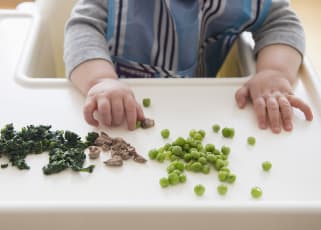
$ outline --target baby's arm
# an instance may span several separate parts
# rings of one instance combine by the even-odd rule
[[[242,87],[236,92],[236,100],[241,109],[246,105],[247,101],[252,101],[257,117],[259,127],[265,129],[270,125],[273,132],[278,133],[281,131],[281,127],[288,131],[292,130],[292,107],[296,107],[304,113],[307,120],[312,120],[313,116],[310,107],[301,100],[293,95],[293,85],[297,79],[298,71],[301,63],[304,50],[304,35],[303,30],[293,12],[289,10],[288,2],[282,1],[274,2],[267,18],[263,26],[253,35],[256,42],[255,50],[257,55],[256,74]]]
[[[142,120],[144,117],[143,112],[140,106],[136,101],[132,90],[126,85],[119,81],[111,61],[105,36],[107,25],[107,0],[80,0],[75,7],[71,17],[66,26],[65,37],[65,58],[67,76],[71,79],[72,82],[86,97],[84,108],[84,116],[86,121],[91,125],[98,126],[100,121],[102,125],[110,126],[115,125],[120,125],[126,117],[129,130],[133,130],[136,126],[136,120]],[[94,116],[95,112],[97,116]]]

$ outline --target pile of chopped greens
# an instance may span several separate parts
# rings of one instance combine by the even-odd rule
[[[84,168],[84,163],[86,158],[85,149],[91,145],[93,145],[99,134],[94,132],[88,134],[85,141],[82,141],[80,137],[76,133],[69,131],[61,131],[63,130],[52,131],[50,126],[41,125],[37,126],[31,125],[24,127],[19,131],[15,131],[13,124],[7,124],[1,129],[0,138],[0,157],[4,156],[8,158],[12,166],[16,167],[21,170],[30,168],[25,161],[28,154],[39,154],[45,152],[49,152],[49,163],[43,167],[43,173],[47,175],[58,173],[68,168],[70,168],[75,171],[82,172],[87,172],[91,173],[94,168],[94,164]]]

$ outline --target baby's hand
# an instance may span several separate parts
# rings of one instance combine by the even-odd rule
[[[136,101],[133,91],[126,85],[118,80],[114,79],[102,79],[89,90],[87,95],[86,100],[84,107],[84,116],[86,121],[90,124],[94,126],[98,126],[100,121],[102,125],[109,126],[117,126],[123,123],[126,118],[127,121],[128,129],[133,131],[136,127],[136,120],[144,120],[144,115],[143,111],[141,107]],[[94,116],[95,111],[100,119],[96,119]]]
[[[235,96],[237,103],[240,108],[244,108],[247,102],[252,101],[257,118],[257,120],[260,128],[266,129],[269,123],[271,128],[274,133],[279,133],[283,127],[285,131],[292,131],[292,124],[293,114],[292,107],[298,108],[300,110],[304,113],[306,120],[310,121],[314,118],[311,109],[307,104],[297,97],[293,95],[291,83],[278,71],[266,70],[258,73],[241,87],[236,93]]]

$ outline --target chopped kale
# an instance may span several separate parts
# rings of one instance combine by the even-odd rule
[[[82,141],[80,136],[73,132],[60,130],[54,131],[51,130],[51,126],[46,126],[42,125],[38,126],[30,125],[22,128],[21,131],[15,131],[13,124],[8,124],[3,128],[1,129],[0,144],[0,157],[4,156],[8,158],[12,165],[20,169],[27,169],[31,168],[24,162],[28,154],[39,154],[45,152],[49,152],[49,162],[43,169],[44,174],[48,175],[60,172],[68,168],[70,168],[75,171],[82,172],[87,172],[91,173],[94,169],[93,165],[85,168],[83,167],[86,157],[84,151],[90,144],[91,146],[99,135],[96,133],[88,133],[88,135],[85,142]]]

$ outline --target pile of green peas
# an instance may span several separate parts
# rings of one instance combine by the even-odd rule
[[[186,176],[185,171],[205,174],[209,174],[213,167],[218,173],[218,178],[221,182],[234,183],[236,179],[236,175],[230,172],[228,159],[231,149],[227,146],[222,146],[221,148],[217,148],[214,144],[209,143],[204,145],[203,140],[206,134],[205,130],[196,130],[194,129],[189,131],[189,135],[187,138],[179,137],[174,141],[159,148],[150,150],[148,154],[150,159],[162,163],[166,161],[170,162],[167,168],[167,177],[161,178],[159,182],[164,189],[170,185],[177,185],[186,181]],[[162,129],[161,136],[164,137],[164,132]],[[170,131],[166,129],[166,134]]]

